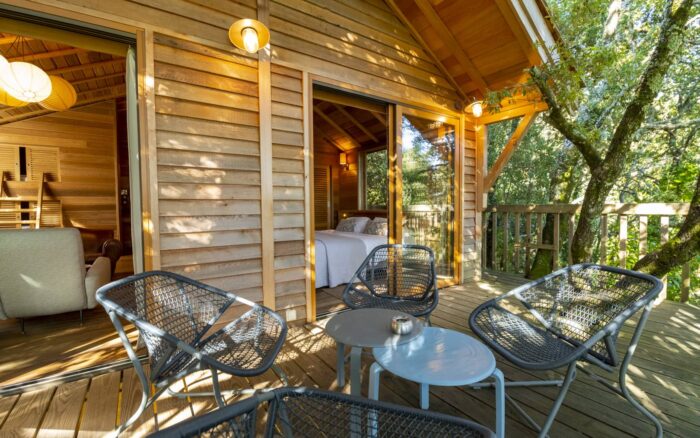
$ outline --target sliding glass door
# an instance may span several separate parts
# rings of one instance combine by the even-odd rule
[[[459,120],[399,107],[396,113],[396,144],[393,151],[396,159],[394,190],[394,240],[402,243],[429,246],[434,252],[438,278],[441,286],[453,284],[459,280],[456,232],[458,188],[457,161]]]

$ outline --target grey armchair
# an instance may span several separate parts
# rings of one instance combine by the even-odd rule
[[[82,310],[96,308],[96,289],[110,281],[110,260],[105,257],[98,257],[87,271],[84,262],[82,242],[78,230],[74,228],[47,228],[43,229],[22,229],[0,230],[0,311],[0,319],[19,318],[24,332],[24,318],[57,314],[74,311],[80,311],[82,322]]]

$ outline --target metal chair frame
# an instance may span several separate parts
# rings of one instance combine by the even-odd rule
[[[488,438],[496,437],[492,431],[483,426],[468,420],[435,412],[427,411],[325,390],[301,387],[297,388],[288,387],[258,392],[252,397],[204,415],[196,417],[150,435],[151,438],[232,436],[238,438],[263,436],[269,438],[279,436],[287,437],[302,436],[335,436],[341,428],[353,437],[404,437],[407,433],[414,437],[462,436]],[[267,415],[264,434],[258,433],[256,429],[257,414],[267,405]],[[333,423],[334,430],[324,430],[329,423]],[[300,416],[299,408],[305,408],[303,417]],[[391,424],[383,424],[383,419]],[[306,430],[297,430],[304,426]],[[294,406],[296,400],[299,404]]]
[[[180,275],[163,271],[151,271],[124,278],[104,286],[97,291],[97,300],[106,310],[133,365],[142,387],[142,399],[137,411],[116,429],[117,436],[132,424],[166,391],[171,395],[180,398],[199,396],[214,397],[219,407],[226,406],[223,395],[236,395],[256,392],[252,389],[221,390],[218,375],[220,371],[237,376],[251,376],[258,375],[272,368],[286,387],[288,385],[287,375],[274,362],[286,338],[287,328],[286,322],[272,310],[246,299],[219,289],[195,281]],[[219,310],[219,314],[207,323],[206,327],[196,336],[197,342],[189,343],[182,340],[123,308],[109,298],[109,292],[148,278],[157,276],[167,278],[183,284],[192,286],[227,299],[227,303]],[[218,361],[200,349],[206,342],[255,311],[260,311],[271,317],[279,326],[279,335],[274,346],[267,354],[267,359],[257,367],[252,369],[234,368]],[[162,339],[171,347],[169,354],[160,359],[158,364],[150,365],[161,367],[167,360],[180,355],[188,364],[181,371],[162,379],[151,379],[156,389],[152,391],[142,363],[128,338],[120,317],[130,322],[139,330],[139,343],[143,338],[143,333]],[[213,392],[177,392],[170,389],[172,384],[190,374],[208,369],[211,373]],[[250,310],[209,336],[204,336],[234,302],[251,308]],[[193,316],[190,310],[189,317]]]
[[[418,317],[424,317],[426,322],[430,325],[430,315],[438,304],[438,297],[437,278],[434,252],[429,247],[411,244],[386,244],[375,247],[364,260],[345,288],[342,296],[344,303],[353,309],[372,307],[400,310]],[[428,255],[430,271],[429,275],[431,279],[421,296],[413,296],[401,297],[394,292],[396,296],[389,296],[377,293],[371,281],[365,281],[362,275],[368,268],[374,275],[374,269],[380,268],[370,266],[374,261],[376,254],[380,251],[393,249],[425,251]],[[351,299],[351,294],[370,297],[380,304],[375,306],[359,306]],[[428,303],[428,305],[418,311],[411,311],[403,306],[412,304],[410,303]],[[397,263],[389,264],[386,269],[391,269],[393,276],[399,276]],[[358,283],[366,287],[369,293],[356,287]]]
[[[662,282],[653,276],[629,270],[614,267],[585,263],[564,268],[532,282],[523,285],[505,294],[481,304],[470,314],[469,323],[471,330],[490,347],[506,359],[521,368],[540,371],[557,369],[567,366],[564,379],[515,381],[506,381],[505,387],[559,386],[560,388],[545,422],[541,427],[506,391],[506,400],[511,403],[518,413],[539,433],[539,437],[546,437],[571,385],[576,378],[577,370],[584,373],[594,380],[625,399],[637,410],[654,424],[657,438],[663,436],[663,429],[659,420],[633,397],[626,385],[627,371],[656,298],[663,288]],[[546,320],[523,297],[523,293],[554,278],[572,272],[587,269],[597,269],[650,282],[650,288],[641,298],[625,308],[601,329],[584,342],[577,342],[548,326]],[[483,331],[476,321],[480,313],[494,307],[507,312],[503,307],[499,306],[499,302],[510,297],[516,298],[545,328],[537,327],[526,321],[521,320],[533,329],[556,336],[559,342],[572,349],[568,355],[550,363],[532,363],[522,360],[510,351],[504,348]],[[615,346],[617,337],[625,322],[640,310],[642,312],[624,356],[623,361],[619,363]],[[618,369],[618,381],[615,385],[580,365],[582,360],[611,373]],[[603,342],[609,359],[605,361],[591,349],[599,342]],[[492,383],[471,385],[475,388],[493,387]]]

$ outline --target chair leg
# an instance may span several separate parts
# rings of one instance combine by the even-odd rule
[[[275,364],[272,365],[272,370],[276,373],[278,377],[282,382],[284,386],[289,386],[289,381],[287,375],[282,369],[279,365]]]
[[[225,407],[225,402],[222,396],[218,378],[218,371],[212,368],[211,371],[213,385],[214,395],[216,401],[219,408]]]
[[[550,429],[563,402],[570,386],[576,376],[576,362],[572,362],[569,366],[567,370],[566,376],[552,408],[546,420],[539,433],[539,438],[543,438],[546,437],[549,430]]]
[[[25,322],[24,318],[19,318],[20,328],[22,334],[25,335],[26,335],[25,326]]]
[[[654,303],[649,303],[642,314],[636,328],[620,368],[619,377],[619,393],[636,409],[653,423],[656,429],[656,434],[657,438],[663,437],[663,429],[662,425],[656,416],[655,416],[647,409],[637,401],[629,391],[626,384],[627,372],[628,367],[636,348],[643,329]]]
[[[79,309],[79,313],[80,325],[83,326],[84,324],[84,314],[82,308],[80,311]]]

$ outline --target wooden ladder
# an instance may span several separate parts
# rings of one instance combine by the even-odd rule
[[[9,225],[14,225],[17,229],[24,225],[32,225],[38,230],[41,226],[41,221],[44,198],[46,173],[41,172],[36,198],[10,196],[9,192],[6,190],[7,186],[6,172],[3,171],[0,183],[0,204],[12,204],[14,207],[4,207],[0,208],[0,226]],[[22,202],[36,202],[34,208],[22,208]],[[22,213],[34,213],[34,219],[22,219]]]

